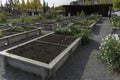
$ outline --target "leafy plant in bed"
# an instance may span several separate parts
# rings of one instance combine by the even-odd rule
[[[112,27],[115,28],[119,28],[120,30],[120,17],[112,17],[111,19]]]
[[[36,28],[32,27],[26,27],[16,26],[12,26],[14,27],[9,28],[11,29],[3,30],[3,35],[6,36],[11,35],[22,32],[27,31],[34,29]]]
[[[84,46],[85,45],[89,43],[90,41],[91,36],[92,34],[90,30],[88,29],[80,29],[79,27],[79,29],[74,26],[69,26],[71,27],[65,28],[58,27],[54,30],[56,34],[68,35],[76,37],[82,37],[81,42]]]

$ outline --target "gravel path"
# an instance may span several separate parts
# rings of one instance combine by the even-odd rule
[[[98,49],[101,42],[102,37],[103,38],[111,32],[110,27],[108,26],[110,26],[108,21],[107,18],[102,18],[102,20],[98,23],[93,31],[94,31],[94,36],[92,40],[91,41],[90,45],[84,46],[79,46],[76,50],[72,58],[71,56],[57,72],[56,79],[54,80],[120,80],[120,78],[116,76],[112,76],[109,72],[106,66],[97,58],[97,54],[99,50]],[[9,66],[4,68],[3,65],[2,61],[0,59],[0,80],[40,80],[40,76],[39,76],[22,71],[18,69],[14,69],[14,68]]]

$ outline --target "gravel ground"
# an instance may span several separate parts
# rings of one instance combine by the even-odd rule
[[[92,39],[90,44],[86,46],[79,46],[76,50],[73,56],[68,59],[64,64],[57,72],[55,80],[120,80],[120,78],[119,76],[110,74],[110,73],[107,67],[97,58],[97,54],[99,51],[98,49],[101,42],[102,37],[103,38],[111,32],[110,25],[107,19],[108,18],[102,18],[102,20],[98,22],[98,23],[94,29],[93,28],[94,34],[94,35],[93,39]],[[9,66],[4,68],[3,65],[3,63],[0,57],[0,80],[41,80],[39,76],[29,73],[25,72],[15,68]]]

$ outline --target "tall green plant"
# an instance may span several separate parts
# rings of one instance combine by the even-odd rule
[[[85,16],[86,15],[84,11],[82,10],[80,14],[80,16]]]
[[[0,37],[3,36],[3,32],[4,31],[0,30]]]
[[[7,20],[7,16],[5,14],[1,13],[0,14],[0,22],[3,22]]]

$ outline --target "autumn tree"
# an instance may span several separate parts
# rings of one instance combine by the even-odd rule
[[[24,0],[22,0],[22,4],[21,2],[20,7],[22,9],[26,9],[26,5]]]
[[[120,10],[120,0],[113,0],[113,9],[116,10]]]
[[[31,9],[31,5],[30,0],[27,0],[26,7],[27,9]]]
[[[85,0],[85,5],[90,5],[90,1],[89,0]]]
[[[30,0],[32,1],[27,0],[26,7],[27,5],[27,9],[28,9],[41,10],[42,9],[42,5],[40,1],[41,0]]]

